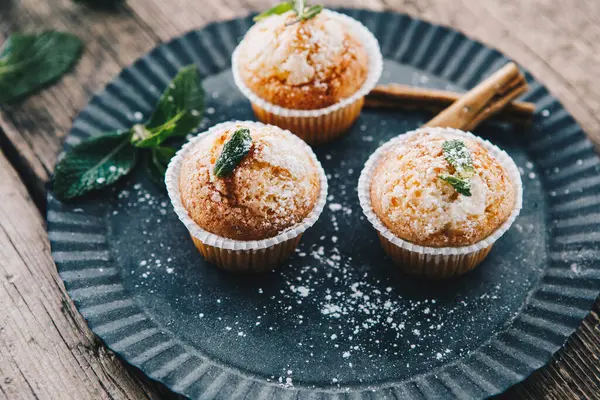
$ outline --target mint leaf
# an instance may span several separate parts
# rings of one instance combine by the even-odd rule
[[[469,197],[472,195],[470,190],[471,188],[471,184],[469,180],[458,177],[451,175],[439,175],[438,177],[443,180],[450,184],[458,193]]]
[[[137,149],[130,145],[130,132],[119,131],[91,138],[81,143],[69,151],[57,164],[53,178],[53,191],[59,199],[68,199],[82,195],[88,192],[109,186],[130,172],[137,162]]]
[[[83,46],[82,41],[74,35],[67,33],[49,31],[38,34],[14,34],[9,37],[0,51],[0,104],[16,100],[34,91],[47,84],[54,82],[70,69],[80,56]]]
[[[304,10],[306,6],[305,1],[303,0],[294,0],[293,2],[293,6],[294,10],[299,18],[302,19],[304,14]]]
[[[315,6],[311,6],[304,14],[302,18],[302,20],[306,20],[310,19],[314,17],[318,14],[323,10],[323,6],[319,5],[313,5]]]
[[[306,20],[314,17],[323,10],[323,6],[318,5],[309,7],[307,11],[306,7],[307,7],[305,0],[293,0],[280,3],[268,10],[254,17],[254,21],[259,21],[273,15],[280,15],[292,10],[296,13],[296,17],[293,21],[286,22],[286,26],[292,25],[300,21]]]
[[[146,129],[152,133],[133,142],[138,147],[153,147],[158,145],[168,138],[175,136],[185,136],[197,127],[202,118],[204,107],[204,92],[201,86],[199,74],[196,65],[190,65],[182,69],[175,77],[161,96],[154,112],[149,121],[145,125]]]
[[[164,186],[165,173],[171,158],[175,155],[176,151],[174,148],[168,147],[157,147],[152,149],[150,156],[147,159],[146,170],[150,178],[156,183],[162,186]]]
[[[136,124],[132,129],[132,133],[131,142],[134,146],[144,148],[150,148],[158,146],[165,140],[173,135],[173,131],[178,128],[178,124],[185,115],[185,111],[182,111],[163,124],[149,130],[144,124]]]
[[[285,1],[276,5],[270,9],[263,12],[254,17],[253,21],[259,21],[273,15],[280,15],[285,13],[293,9],[293,2],[289,1]]]
[[[249,129],[245,128],[241,128],[236,130],[230,139],[224,145],[221,153],[215,164],[214,171],[215,176],[220,178],[231,174],[234,170],[248,153],[252,145],[252,140]]]
[[[169,147],[160,146],[162,142],[173,136],[183,136],[195,129],[201,120],[204,103],[204,93],[200,85],[199,75],[195,64],[182,69],[176,76],[162,95],[152,116],[146,124],[137,124],[125,132],[114,132],[87,140],[74,148],[58,163],[53,180],[55,193],[59,199],[68,199],[108,186],[130,172],[136,164],[138,148],[147,148],[151,150],[146,159],[146,168],[151,178],[163,184],[165,170],[175,150]]]
[[[457,174],[461,177],[472,177],[474,173],[474,169],[471,154],[468,148],[462,140],[451,140],[447,141],[444,141],[442,145],[443,153],[448,163],[455,168]]]

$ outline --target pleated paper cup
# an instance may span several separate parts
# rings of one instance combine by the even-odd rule
[[[510,227],[516,219],[522,207],[522,182],[518,168],[512,159],[507,153],[488,141],[476,136],[471,133],[449,128],[423,128],[398,136],[379,147],[368,159],[360,176],[358,186],[359,201],[364,214],[376,230],[380,239],[384,251],[401,270],[408,274],[419,277],[431,279],[445,279],[461,275],[473,269],[482,262],[492,249],[493,245]],[[394,146],[401,146],[403,142],[416,134],[426,132],[435,134],[444,133],[450,133],[463,138],[476,141],[489,151],[505,169],[515,190],[515,201],[511,214],[494,232],[484,239],[472,245],[459,247],[429,247],[417,245],[402,239],[391,232],[376,214],[372,207],[370,191],[373,174],[383,156]]]
[[[313,209],[302,222],[270,238],[252,241],[235,240],[219,236],[205,230],[192,220],[182,202],[179,184],[179,179],[182,163],[197,142],[217,135],[225,129],[240,124],[258,128],[265,127],[263,123],[248,121],[233,121],[216,125],[204,133],[199,134],[181,148],[171,160],[165,175],[165,182],[170,200],[178,217],[188,230],[194,244],[206,260],[224,269],[237,272],[262,272],[272,270],[293,254],[304,232],[317,221],[325,205],[328,187],[326,175],[321,165],[309,146],[299,138],[288,131],[284,131],[290,138],[296,142],[298,149],[305,149],[319,170],[320,182],[320,193]]]
[[[284,108],[270,103],[256,95],[245,83],[240,73],[239,56],[239,50],[245,39],[238,46],[234,51],[232,57],[232,71],[235,83],[244,96],[249,99],[256,116],[262,122],[278,126],[291,131],[311,145],[317,145],[327,143],[339,138],[346,133],[359,116],[364,104],[364,97],[375,87],[381,76],[383,68],[383,59],[377,39],[365,26],[358,21],[346,15],[329,10],[323,10],[322,12],[333,18],[340,20],[349,27],[351,31],[363,45],[368,55],[369,61],[367,78],[361,88],[351,96],[337,103],[325,108],[313,110],[301,110]]]

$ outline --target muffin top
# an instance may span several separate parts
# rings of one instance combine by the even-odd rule
[[[271,16],[256,23],[247,33],[239,48],[238,63],[241,76],[248,88],[265,101],[289,109],[311,110],[325,108],[351,96],[361,88],[368,76],[368,56],[361,42],[347,25],[333,13],[325,10],[312,18],[289,25],[297,17],[294,12]]]
[[[298,146],[297,139],[290,133],[273,126],[257,126],[249,124],[239,123],[230,125],[208,135],[196,143],[182,163],[179,179],[181,200],[190,217],[205,230],[223,237],[238,240],[259,240],[272,237],[299,223],[310,214],[318,200],[320,189],[320,176],[319,169],[308,150]],[[248,128],[252,139],[248,152],[229,175],[221,177],[215,176],[215,165],[221,154],[224,146],[239,128]]]
[[[391,232],[400,238],[418,245],[432,247],[455,247],[471,245],[485,238],[495,231],[511,214],[516,196],[515,189],[505,168],[478,141],[457,135],[451,131],[434,133],[423,130],[390,148],[377,165],[371,181],[370,193],[373,210]]]

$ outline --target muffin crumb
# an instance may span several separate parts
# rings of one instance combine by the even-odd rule
[[[414,244],[433,247],[454,247],[471,245],[487,237],[501,225],[511,214],[515,199],[515,189],[502,165],[482,146],[477,141],[462,138],[449,132],[435,134],[424,131],[409,138],[390,149],[380,162],[375,171],[371,185],[371,198],[373,209],[386,226],[397,236]],[[471,197],[458,193],[452,185],[439,177],[445,175],[451,175],[456,172],[444,156],[442,146],[444,141],[459,139],[463,141],[471,153],[475,172],[470,181]]]
[[[285,108],[310,110],[328,107],[354,94],[365,83],[368,72],[368,56],[362,44],[341,20],[336,19],[332,13],[325,11],[313,18],[289,26],[285,24],[296,16],[293,12],[269,17],[259,22],[250,29],[240,47],[240,74],[250,89],[260,97],[269,102]]]
[[[273,126],[257,127],[240,123],[216,132],[199,141],[182,164],[179,181],[182,202],[192,219],[205,230],[223,237],[238,240],[260,240],[275,236],[283,231],[300,223],[313,209],[318,199],[320,187],[319,171],[313,160],[307,152],[297,148],[296,144],[291,138],[291,134]],[[214,166],[221,153],[223,146],[236,130],[244,127],[250,130],[252,138],[252,145],[249,152],[229,176],[219,178],[214,175]]]

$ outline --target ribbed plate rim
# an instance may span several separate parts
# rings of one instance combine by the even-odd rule
[[[564,275],[567,267],[558,263],[548,251],[551,258],[537,289],[531,293],[520,314],[515,317],[506,331],[497,334],[471,354],[430,372],[400,382],[395,386],[382,386],[371,391],[364,387],[354,390],[358,398],[370,398],[371,394],[390,394],[404,398],[433,398],[450,394],[465,398],[484,397],[500,393],[524,379],[537,369],[550,361],[552,354],[563,345],[589,311],[599,292],[600,270],[596,257],[592,266],[594,287],[589,288],[580,282],[564,285]],[[494,57],[490,70],[509,60],[497,51],[469,38],[457,31],[394,12],[381,12],[359,9],[339,9],[359,19],[377,35],[382,26],[404,29],[412,37],[418,29],[427,30],[429,42],[439,33],[438,42],[450,46],[457,41],[457,55],[453,60],[450,56],[440,73],[453,82],[472,85],[474,79],[479,80],[488,71],[481,71],[475,76],[466,76],[472,65],[461,72],[459,56],[466,57],[474,48],[478,52],[470,57],[477,62]],[[107,250],[98,245],[98,250],[65,252],[56,249],[61,218],[71,218],[85,225],[86,218],[98,223],[96,216],[68,216],[49,191],[47,213],[48,227],[53,256],[70,295],[87,322],[109,348],[153,379],[163,383],[175,392],[188,396],[191,385],[184,387],[180,380],[171,384],[165,381],[165,377],[144,369],[144,362],[137,361],[142,354],[131,354],[106,337],[96,325],[96,315],[82,301],[89,292],[71,288],[73,279],[64,265],[69,262],[92,261],[105,262]],[[90,133],[89,127],[96,131],[105,130],[101,122],[93,121],[100,108],[106,108],[103,97],[115,98],[116,84],[124,84],[129,74],[157,73],[150,62],[166,61],[175,46],[185,46],[189,40],[214,40],[210,30],[249,26],[250,16],[232,20],[212,23],[161,44],[126,68],[102,91],[95,95],[75,119],[65,146],[69,147]],[[552,123],[559,126],[566,136],[541,137],[539,147],[530,151],[542,153],[537,159],[543,167],[545,149],[564,142],[572,144],[565,148],[559,159],[569,158],[573,153],[587,156],[586,160],[596,170],[599,159],[593,151],[593,147],[580,128],[560,103],[550,95],[543,86],[526,73],[532,89],[523,97],[546,107],[554,107]],[[411,61],[417,68],[426,61],[435,72],[443,57],[427,59],[426,54],[430,48],[420,48],[415,60],[405,60],[412,44],[411,40],[396,46],[395,57],[391,57],[387,48],[393,44],[380,39],[382,50],[387,56],[401,62]],[[536,358],[512,346],[506,335],[524,335],[529,341],[540,337],[538,330],[550,332],[558,337],[554,342],[542,338],[538,346],[545,352]],[[285,395],[291,392],[272,384],[247,377],[225,370],[219,370],[222,379],[236,385],[241,391],[248,380],[265,386],[264,395]],[[597,182],[572,200],[573,193],[559,196],[568,198],[556,212],[552,198],[548,202],[547,218],[561,220],[556,214],[577,206],[578,202],[600,197],[592,191],[600,184]],[[101,306],[125,300],[119,298],[120,288],[116,285],[92,285],[92,288],[108,296]],[[482,371],[476,366],[487,363],[496,367],[491,370],[500,378],[496,384],[481,376]],[[213,49],[206,53],[216,67],[227,67],[230,61],[222,54],[215,54]],[[547,177],[544,181],[547,190],[569,188],[571,184],[558,180],[552,184]],[[575,299],[587,305],[571,306],[568,312],[557,306],[564,299]],[[344,390],[316,390],[327,399]],[[567,317],[560,327],[547,314]],[[297,397],[316,391],[296,386]],[[132,308],[140,314],[143,322],[144,311],[134,304]],[[568,178],[588,170],[584,169],[571,173]],[[177,345],[167,348],[163,352],[174,352]],[[167,66],[174,67],[179,61],[170,60]],[[165,336],[165,346],[175,339]],[[208,362],[207,369],[220,367]],[[554,240],[556,228],[552,232],[549,242]],[[144,93],[131,95],[142,99]],[[181,344],[183,351],[189,352],[185,344]],[[525,370],[516,368],[525,362]],[[498,356],[494,349],[503,354],[504,358]],[[380,20],[387,23],[375,24]]]

